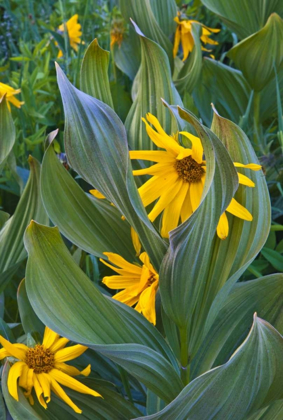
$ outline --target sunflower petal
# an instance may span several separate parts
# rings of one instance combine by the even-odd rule
[[[21,345],[21,347],[11,343],[7,340],[4,337],[0,336],[0,341],[1,345],[5,348],[8,353],[9,351],[9,355],[14,357],[20,360],[24,360],[28,349],[28,347],[24,345]]]
[[[61,386],[55,381],[57,380],[52,379],[51,382],[51,388],[59,398],[60,398],[68,405],[77,413],[81,414],[82,412],[82,410],[77,407],[65,392]]]
[[[185,197],[183,205],[181,211],[181,219],[182,223],[190,217],[193,212],[190,195],[190,184],[187,185],[189,185],[186,197]]]
[[[76,376],[80,375],[87,376],[90,374],[91,370],[91,365],[89,364],[86,368],[81,371],[75,367],[73,366],[68,365],[64,363],[55,363],[55,368],[65,373],[70,376]]]
[[[132,286],[139,283],[140,279],[140,276],[136,278],[130,275],[128,276],[115,275],[111,276],[106,276],[103,278],[103,282],[108,288],[116,290],[119,289],[124,289],[130,286]]]
[[[105,252],[104,255],[107,256],[109,261],[114,264],[118,267],[120,267],[126,270],[127,272],[139,275],[141,270],[139,266],[133,264],[128,262],[124,258],[117,254],[108,252]]]
[[[70,341],[67,338],[63,337],[59,338],[50,348],[50,350],[54,353],[59,350],[66,346],[66,344]]]
[[[50,380],[48,374],[44,373],[39,373],[41,374],[35,374],[40,385],[42,389],[44,397],[47,399],[46,402],[49,403],[51,399],[51,387]]]
[[[230,203],[226,210],[227,211],[237,217],[248,221],[252,221],[253,219],[253,218],[250,212],[243,206],[239,203],[233,198]]]
[[[41,405],[42,406],[46,409],[47,409],[47,405],[44,399],[42,393],[43,395],[43,390],[39,382],[36,373],[34,376],[34,387],[37,397],[38,400]]]
[[[139,300],[139,309],[148,320],[150,322],[155,325],[156,323],[156,317],[155,302],[156,292],[158,284],[158,282],[154,282],[151,286],[147,287],[142,293]]]
[[[86,386],[80,382],[73,378],[63,372],[56,369],[52,369],[49,374],[52,378],[53,379],[62,385],[74,390],[80,393],[91,395],[97,397],[101,397],[101,395],[97,392]]]
[[[237,163],[239,162],[234,162],[234,166],[237,167],[245,168],[250,169],[256,171],[258,171],[262,169],[262,166],[257,164],[251,163],[247,164]]]
[[[251,179],[244,175],[238,172],[238,174],[239,184],[240,184],[251,187],[255,187],[255,184]]]
[[[192,155],[191,155],[194,160],[200,164],[203,162],[203,147],[200,138],[199,138],[195,136],[190,133],[184,131],[179,133],[183,135],[186,137],[191,141],[192,145]]]
[[[181,210],[183,206],[186,197],[189,190],[189,183],[183,183],[183,184],[179,192],[176,196],[171,202],[165,209],[162,217],[162,221],[161,236],[168,238],[169,236],[169,232],[178,226],[179,221],[181,214]]]
[[[76,344],[78,345],[71,346],[60,350],[55,353],[54,358],[55,362],[63,362],[75,359],[85,352],[88,348],[87,346],[82,346],[84,345]]]
[[[42,344],[47,348],[49,348],[59,339],[60,335],[50,329],[46,326],[45,329],[44,333],[43,342]]]
[[[14,399],[18,401],[19,400],[18,393],[18,386],[17,382],[19,377],[21,376],[24,366],[26,365],[25,362],[15,362],[10,369],[7,382],[8,389],[10,394]]]
[[[129,153],[130,159],[145,160],[156,162],[164,162],[171,161],[173,156],[169,155],[166,151],[152,151],[136,150],[134,151],[129,151]]]
[[[200,203],[203,189],[203,183],[201,182],[194,182],[196,183],[191,183],[190,188],[190,198],[193,211],[194,212],[198,207]]]
[[[220,239],[226,239],[228,235],[229,231],[229,227],[228,220],[226,213],[224,212],[220,217],[217,227],[217,234]]]
[[[144,184],[138,190],[142,200],[144,207],[146,207],[153,202],[163,194],[165,194],[169,187],[177,181],[178,175],[177,170],[169,174],[166,173],[162,176],[154,176],[150,179]]]
[[[148,215],[149,219],[153,222],[157,217],[171,202],[176,196],[179,192],[182,186],[183,182],[184,181],[176,179],[178,180],[168,187],[166,192],[163,194],[155,205],[152,210]]]

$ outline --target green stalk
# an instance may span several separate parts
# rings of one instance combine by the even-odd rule
[[[257,150],[259,150],[261,149],[259,140],[260,134],[260,92],[254,92],[254,130],[253,139]]]
[[[74,79],[74,83],[76,83],[76,86],[79,86],[79,80],[77,80],[79,75],[79,71],[81,55],[82,51],[83,41],[85,26],[86,18],[88,11],[89,0],[86,1],[82,25],[82,36],[80,42],[77,60],[76,66]]]
[[[185,327],[179,329],[180,337],[180,360],[181,364],[180,373],[181,378],[185,386],[189,383],[190,370],[188,352],[188,337],[187,328]]]
[[[62,18],[63,23],[64,27],[64,32],[63,37],[64,35],[65,51],[64,58],[66,69],[66,73],[69,74],[69,70],[68,66],[69,60],[69,51],[68,44],[69,44],[67,27],[66,24],[65,5],[65,0],[59,0]]]

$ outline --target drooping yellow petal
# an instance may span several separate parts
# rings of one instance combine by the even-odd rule
[[[89,190],[90,195],[91,194],[95,197],[99,199],[105,199],[106,197],[101,193],[97,190],[95,189],[91,189],[93,190]]]
[[[175,33],[174,42],[173,53],[173,57],[177,57],[176,56],[178,52],[179,46],[181,39],[181,29],[179,25],[178,25]]]
[[[186,197],[185,197],[183,205],[181,211],[181,219],[182,223],[190,217],[193,212],[190,195],[190,184],[187,185],[189,185]]]
[[[200,180],[200,182],[191,183],[190,188],[190,199],[193,211],[194,212],[198,207],[200,203],[203,189],[203,184]]]
[[[59,350],[63,348],[69,341],[67,338],[63,337],[59,338],[50,348],[50,350],[54,353]]]
[[[182,61],[185,61],[188,57],[189,53],[193,51],[194,45],[194,39],[191,33],[192,32],[187,32],[181,31],[183,32],[181,38],[182,45],[183,51],[183,57]]]
[[[131,228],[131,237],[134,248],[136,252],[136,256],[139,256],[141,251],[141,246],[142,246],[138,235],[134,228],[132,226]]]
[[[117,254],[108,252],[104,252],[104,255],[107,256],[109,261],[114,264],[118,267],[120,267],[126,270],[127,272],[139,275],[140,273],[140,267],[134,264],[132,264],[125,260],[124,258]]]
[[[6,350],[9,354],[17,359],[24,361],[25,359],[26,353],[28,349],[28,347],[22,344],[21,347],[18,346],[11,343],[7,340],[4,337],[0,336],[0,342],[1,344]]]
[[[146,125],[146,129],[147,133],[152,141],[159,147],[165,149],[169,152],[174,156],[178,155],[180,150],[180,147],[173,138],[172,138],[166,134],[166,136],[159,133],[152,128],[144,118],[142,118],[142,119]]]
[[[183,183],[183,181],[178,179],[177,180],[173,185],[168,186],[168,188],[166,192],[162,195],[151,211],[148,215],[149,219],[153,222],[158,216],[171,202],[179,192]]]
[[[81,371],[75,367],[73,366],[68,365],[64,363],[55,363],[55,368],[71,376],[79,376],[77,375],[89,376],[89,375],[91,371],[91,365],[89,364],[86,368]]]
[[[129,153],[130,159],[145,160],[156,162],[163,162],[172,161],[172,157],[167,155],[169,154],[168,153],[164,151],[155,150],[153,151],[136,150],[134,151],[129,151]]]
[[[174,166],[174,161],[173,158],[171,162],[162,163],[158,163],[150,167],[137,170],[133,170],[133,174],[134,176],[147,175],[162,175],[165,173],[167,174],[174,173],[175,170],[173,164]]]
[[[19,400],[18,393],[18,386],[17,382],[19,377],[21,376],[23,368],[24,368],[25,364],[24,362],[17,362],[11,366],[8,376],[7,384],[10,395],[16,400],[18,401]]]
[[[134,305],[138,302],[139,296],[139,290],[136,288],[138,287],[129,287],[125,289],[118,293],[113,296],[113,299],[117,300],[129,306],[133,306]]]
[[[167,193],[169,187],[176,182],[179,176],[177,172],[178,171],[174,171],[169,174],[165,174],[162,176],[154,176],[147,181],[138,189],[140,195],[143,203],[144,207],[146,207],[153,202],[162,195]]]
[[[97,397],[101,397],[101,395],[97,392],[86,386],[72,377],[68,375],[63,372],[56,369],[52,369],[49,374],[49,376],[57,382],[64,386],[65,386],[76,391],[80,393],[91,395]]]
[[[257,164],[251,163],[247,164],[237,163],[239,162],[234,162],[234,166],[237,167],[246,168],[254,171],[258,171],[262,169],[262,166]]]
[[[141,294],[139,301],[139,304],[138,308],[148,320],[150,322],[155,325],[156,323],[156,317],[155,302],[156,292],[158,284],[158,282],[154,282],[151,286],[147,287]]]
[[[55,362],[63,362],[67,361],[72,360],[78,357],[86,351],[88,347],[78,344],[77,345],[71,346],[60,350],[55,353],[54,358]]]
[[[240,184],[250,187],[255,187],[255,184],[251,179],[244,175],[238,172],[238,176],[239,184]]]
[[[77,413],[81,414],[82,412],[82,410],[74,403],[73,402],[65,392],[61,386],[55,381],[57,380],[52,379],[51,382],[51,388],[58,397],[60,398],[68,405]]]
[[[248,221],[252,221],[253,219],[253,218],[250,212],[243,206],[239,203],[233,198],[232,198],[231,202],[227,208],[226,211],[227,211],[237,217]]]
[[[139,283],[140,280],[140,276],[136,277],[130,276],[112,275],[114,276],[106,276],[103,278],[103,282],[108,288],[116,290],[119,289],[123,289],[134,285]]]
[[[203,161],[203,147],[200,138],[199,138],[195,136],[190,133],[186,132],[181,132],[179,133],[183,135],[186,137],[191,141],[192,145],[192,157],[197,163],[201,164]]]
[[[46,409],[47,409],[47,405],[43,397],[43,390],[37,378],[37,376],[35,373],[34,378],[34,387],[37,397],[38,400],[41,405],[42,406]]]
[[[46,326],[45,329],[44,333],[43,342],[42,344],[47,348],[49,348],[59,339],[60,335],[50,329]]]
[[[189,183],[185,182],[182,186],[179,192],[171,202],[165,209],[162,217],[162,221],[161,236],[168,238],[169,236],[169,232],[177,227],[178,225],[181,214],[181,210],[182,208],[189,189]]]
[[[46,398],[46,402],[49,403],[51,399],[51,385],[50,380],[48,374],[44,373],[38,373],[40,374],[35,374],[43,392],[44,398]]]
[[[217,234],[220,239],[226,239],[228,235],[229,231],[229,227],[228,220],[226,213],[224,212],[220,217],[217,227]]]

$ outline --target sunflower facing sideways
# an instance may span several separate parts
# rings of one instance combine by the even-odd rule
[[[76,14],[70,18],[65,24],[61,24],[58,29],[59,32],[63,34],[65,30],[65,26],[66,27],[68,35],[71,48],[73,48],[76,52],[78,51],[78,47],[81,41],[81,34],[82,36],[81,26],[78,22],[78,14]],[[60,49],[57,58],[63,57],[63,53]],[[57,42],[56,45],[58,46]]]
[[[19,401],[18,390],[18,385],[25,390],[24,394],[32,406],[34,403],[32,392],[33,388],[40,404],[46,409],[51,399],[51,390],[77,413],[83,413],[73,402],[61,386],[67,387],[81,393],[91,395],[95,397],[101,397],[101,395],[72,377],[78,375],[89,376],[92,367],[89,365],[82,371],[65,363],[78,357],[87,350],[87,347],[79,344],[73,346],[65,347],[69,340],[58,335],[46,326],[42,344],[37,344],[33,347],[27,347],[26,345],[17,343],[13,344],[6,340],[4,337],[0,336],[0,342],[3,347],[0,351],[0,361],[8,356],[18,360],[11,366],[8,376],[7,385],[10,394],[15,400]]]
[[[157,147],[166,150],[144,151],[130,151],[130,158],[157,162],[154,165],[147,168],[133,171],[134,176],[145,175],[151,175],[151,178],[144,183],[139,189],[140,196],[145,207],[149,206],[152,203],[156,202],[148,215],[149,219],[153,222],[162,212],[161,235],[166,238],[169,238],[169,232],[178,226],[180,221],[183,222],[188,219],[200,204],[206,173],[206,163],[203,159],[203,147],[199,138],[187,132],[179,132],[191,141],[192,148],[185,148],[179,144],[176,136],[173,137],[166,134],[156,117],[148,113],[143,121],[146,125],[147,134]],[[226,210],[233,215],[244,220],[251,221],[252,217],[251,213],[233,198]],[[217,228],[217,233],[220,238],[224,239],[228,236],[229,228],[226,212],[221,215]],[[248,177],[238,172],[239,183],[249,187],[253,187],[256,185]],[[246,165],[239,163],[234,163],[235,168],[244,168],[256,171],[261,169],[260,165],[251,163]]]

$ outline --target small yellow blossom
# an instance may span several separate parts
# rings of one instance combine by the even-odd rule
[[[80,39],[82,34],[81,30],[81,26],[78,22],[78,14],[76,14],[70,18],[66,23],[67,24],[61,24],[58,29],[59,31],[63,33],[65,29],[65,25],[66,25],[67,30],[70,43],[70,46],[76,51],[78,51],[78,47],[80,43],[81,39]],[[59,49],[58,58],[59,58],[63,56],[63,52]],[[57,42],[56,45],[58,45]]]
[[[194,47],[195,42],[192,33],[192,24],[194,23],[200,26],[202,31],[200,38],[204,44],[217,45],[218,43],[210,38],[211,33],[218,33],[221,29],[215,29],[209,28],[197,21],[193,20],[180,20],[179,16],[174,19],[178,25],[176,30],[173,51],[174,58],[177,55],[179,47],[181,41],[183,52],[183,60],[184,62],[192,51]],[[206,51],[210,51],[203,47],[202,46],[202,50]]]
[[[111,42],[110,43],[110,47],[112,47],[115,45],[113,44],[118,44],[119,48],[121,46],[124,36],[125,30],[124,21],[121,19],[115,19],[114,21],[113,19],[110,35]]]
[[[206,173],[206,164],[203,154],[203,146],[199,138],[187,132],[180,133],[189,139],[193,148],[185,148],[180,145],[175,134],[174,138],[166,134],[156,117],[148,113],[146,117],[148,121],[143,120],[146,126],[147,133],[156,146],[166,150],[146,151],[130,151],[130,158],[157,162],[154,165],[147,168],[133,171],[134,176],[145,175],[153,176],[138,189],[145,208],[156,201],[148,216],[152,223],[162,212],[161,236],[168,237],[170,231],[177,227],[180,221],[185,222],[197,208],[200,203],[204,185]],[[233,198],[226,210],[228,212],[244,220],[251,221],[252,217],[249,211]],[[217,234],[221,239],[225,239],[228,235],[229,227],[225,211],[220,218],[217,229]],[[261,169],[261,166],[253,163],[249,164],[234,163],[235,168],[244,168],[256,171]],[[254,187],[255,185],[248,177],[241,173],[238,173],[239,183],[249,187]]]
[[[19,108],[25,103],[20,101],[14,96],[21,92],[21,89],[15,89],[3,83],[0,83],[0,100],[5,95],[7,101],[7,105],[10,111],[11,110],[10,105],[10,103],[11,103],[17,107],[18,108]]]
[[[104,255],[107,256],[109,261],[116,265],[114,266],[101,259],[103,263],[117,273],[119,275],[107,276],[103,278],[103,283],[111,289],[124,289],[112,297],[113,298],[130,306],[135,306],[135,309],[146,317],[148,321],[155,325],[156,323],[155,298],[158,287],[159,277],[157,273],[150,262],[148,255],[144,252],[138,257],[143,264],[144,265],[139,265],[130,263],[120,256],[118,254],[105,252]]]
[[[28,347],[23,344],[13,344],[6,340],[4,337],[0,336],[0,342],[3,347],[0,351],[0,360],[8,357],[12,357],[18,360],[11,366],[8,377],[7,384],[9,392],[14,399],[18,401],[18,385],[25,390],[24,394],[28,399],[31,405],[35,404],[32,392],[33,388],[40,404],[46,409],[51,399],[51,390],[77,413],[83,413],[73,402],[61,386],[67,387],[81,393],[101,397],[101,395],[72,377],[78,375],[89,376],[92,367],[89,365],[82,371],[63,362],[69,361],[78,357],[87,350],[87,346],[79,345],[65,347],[69,340],[60,336],[56,333],[46,327],[42,344],[38,344],[33,347]]]

